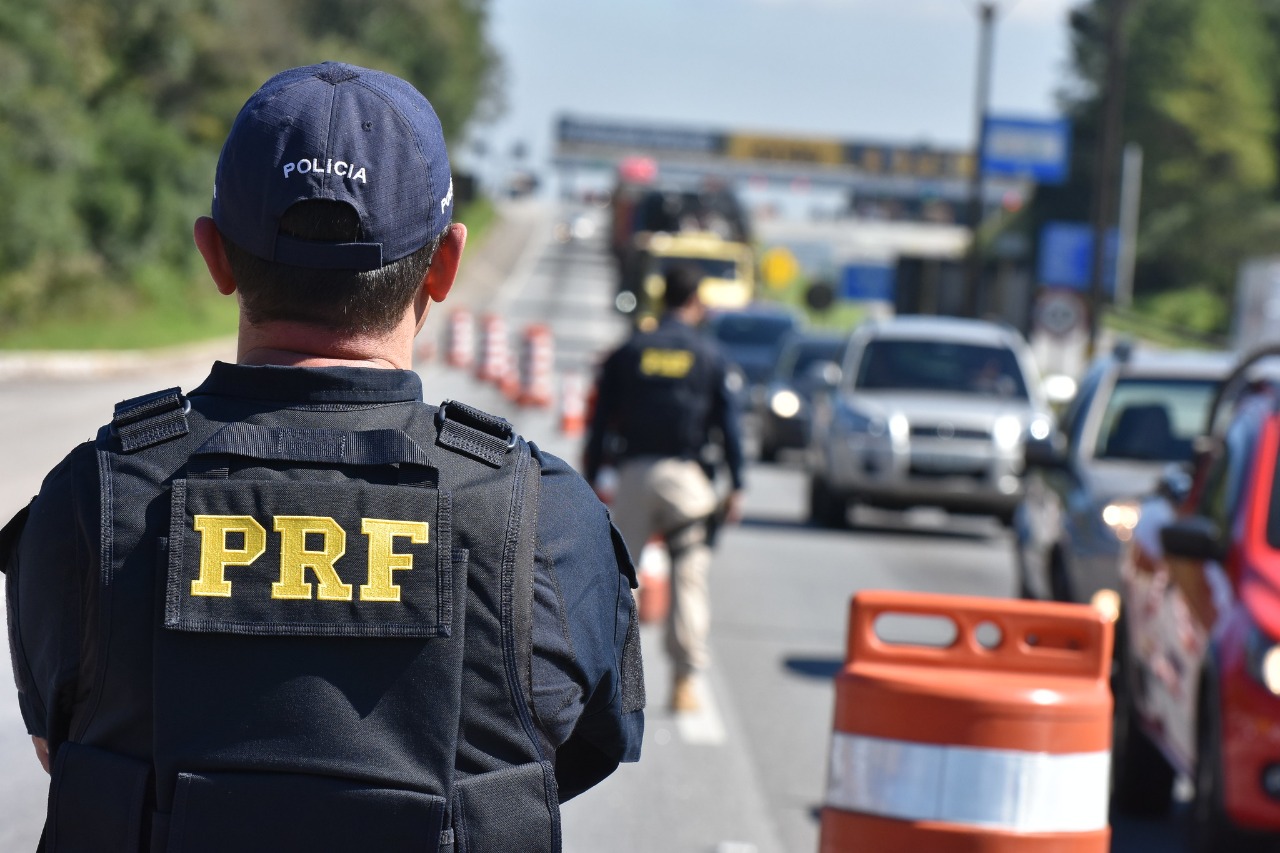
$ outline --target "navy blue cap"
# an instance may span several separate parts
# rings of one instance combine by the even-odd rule
[[[453,202],[451,172],[440,122],[429,101],[410,84],[390,74],[341,63],[328,62],[284,71],[268,80],[241,109],[223,146],[216,172],[212,216],[221,233],[247,252],[267,260],[314,269],[373,270],[407,256],[438,236],[451,221]],[[300,240],[279,233],[280,217],[296,202],[314,199],[334,200],[350,204],[360,216],[360,242],[340,244]]]

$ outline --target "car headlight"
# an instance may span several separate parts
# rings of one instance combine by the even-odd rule
[[[909,438],[910,432],[910,424],[906,416],[900,413],[896,413],[889,418],[888,425],[889,433],[895,442],[904,442]]]
[[[1118,500],[1107,503],[1102,509],[1100,515],[1103,522],[1121,542],[1127,542],[1131,540],[1141,514],[1141,506],[1137,501],[1129,500]]]
[[[993,437],[998,447],[1007,450],[1011,450],[1017,447],[1022,438],[1023,428],[1021,421],[1017,417],[1010,415],[1005,415],[996,419],[993,425]]]
[[[1275,695],[1280,695],[1280,646],[1249,619],[1245,641],[1245,661],[1246,669],[1255,680]]]
[[[788,419],[797,415],[802,407],[801,401],[797,394],[790,390],[779,390],[773,394],[770,400],[770,409],[780,418]]]
[[[1034,438],[1038,440],[1042,440],[1048,438],[1052,428],[1052,424],[1047,418],[1041,417],[1033,419],[1028,429],[1029,434]]]

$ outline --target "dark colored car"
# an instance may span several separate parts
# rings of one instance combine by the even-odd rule
[[[1190,810],[1190,851],[1204,853],[1280,848],[1280,384],[1272,379],[1237,381],[1252,361],[1246,361],[1224,383],[1197,447],[1190,478],[1170,476],[1143,504],[1121,563],[1121,593],[1113,686],[1116,712],[1113,749],[1113,804],[1121,812],[1156,815],[1168,808],[1176,774],[1194,779],[1195,794]]]
[[[706,330],[719,344],[727,359],[735,367],[743,411],[748,412],[757,410],[778,359],[782,342],[801,327],[801,321],[797,314],[783,307],[766,303],[754,303],[741,310],[717,311],[711,314],[706,321]]]
[[[834,386],[839,377],[839,365],[848,337],[801,333],[795,333],[788,337],[783,345],[771,380],[766,389],[760,413],[759,434],[759,457],[765,461],[775,461],[781,449],[805,449],[810,441],[812,422],[812,399],[815,392]]]
[[[1117,590],[1121,543],[1131,535],[1140,499],[1151,491],[1163,469],[1171,464],[1191,461],[1193,439],[1202,431],[1210,404],[1223,378],[1230,372],[1237,358],[1227,352],[1138,350],[1123,344],[1092,362],[1054,432],[1043,437],[1029,436],[1025,448],[1024,498],[1015,513],[1013,528],[1020,587],[1023,597],[1088,602],[1101,589]]]

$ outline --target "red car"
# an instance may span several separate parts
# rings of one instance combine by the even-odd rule
[[[1242,379],[1253,369],[1260,356],[1245,360],[1222,386],[1189,478],[1171,469],[1157,494],[1143,504],[1134,535],[1122,559],[1122,605],[1117,635],[1115,681],[1116,714],[1113,753],[1113,805],[1124,813],[1155,814],[1168,808],[1176,773],[1194,780],[1195,793],[1190,815],[1190,849],[1199,853],[1253,849],[1254,843],[1280,851],[1280,382]]]

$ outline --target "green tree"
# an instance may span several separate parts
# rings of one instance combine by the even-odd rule
[[[1142,145],[1144,166],[1135,290],[1138,301],[1171,291],[1185,291],[1200,300],[1207,293],[1230,305],[1239,261],[1273,244],[1277,219],[1273,208],[1277,179],[1277,61],[1280,57],[1269,23],[1280,26],[1280,14],[1269,15],[1267,6],[1280,7],[1278,0],[1130,0],[1122,140]],[[1105,21],[1112,0],[1089,0],[1071,15],[1073,74],[1060,99],[1075,128],[1073,176],[1070,186],[1038,192],[1033,208],[1037,222],[1060,217],[1087,221],[1091,215],[1098,131],[1105,78]],[[1213,312],[1218,333],[1230,311]]]
[[[486,0],[9,0],[0,2],[0,174],[0,330],[68,313],[120,310],[158,300],[184,300],[204,285],[190,240],[191,219],[208,210],[214,166],[221,141],[243,100],[273,72],[289,66],[331,59],[383,68],[409,79],[433,101],[450,140],[462,139],[469,121],[495,99],[500,61],[485,36]]]

